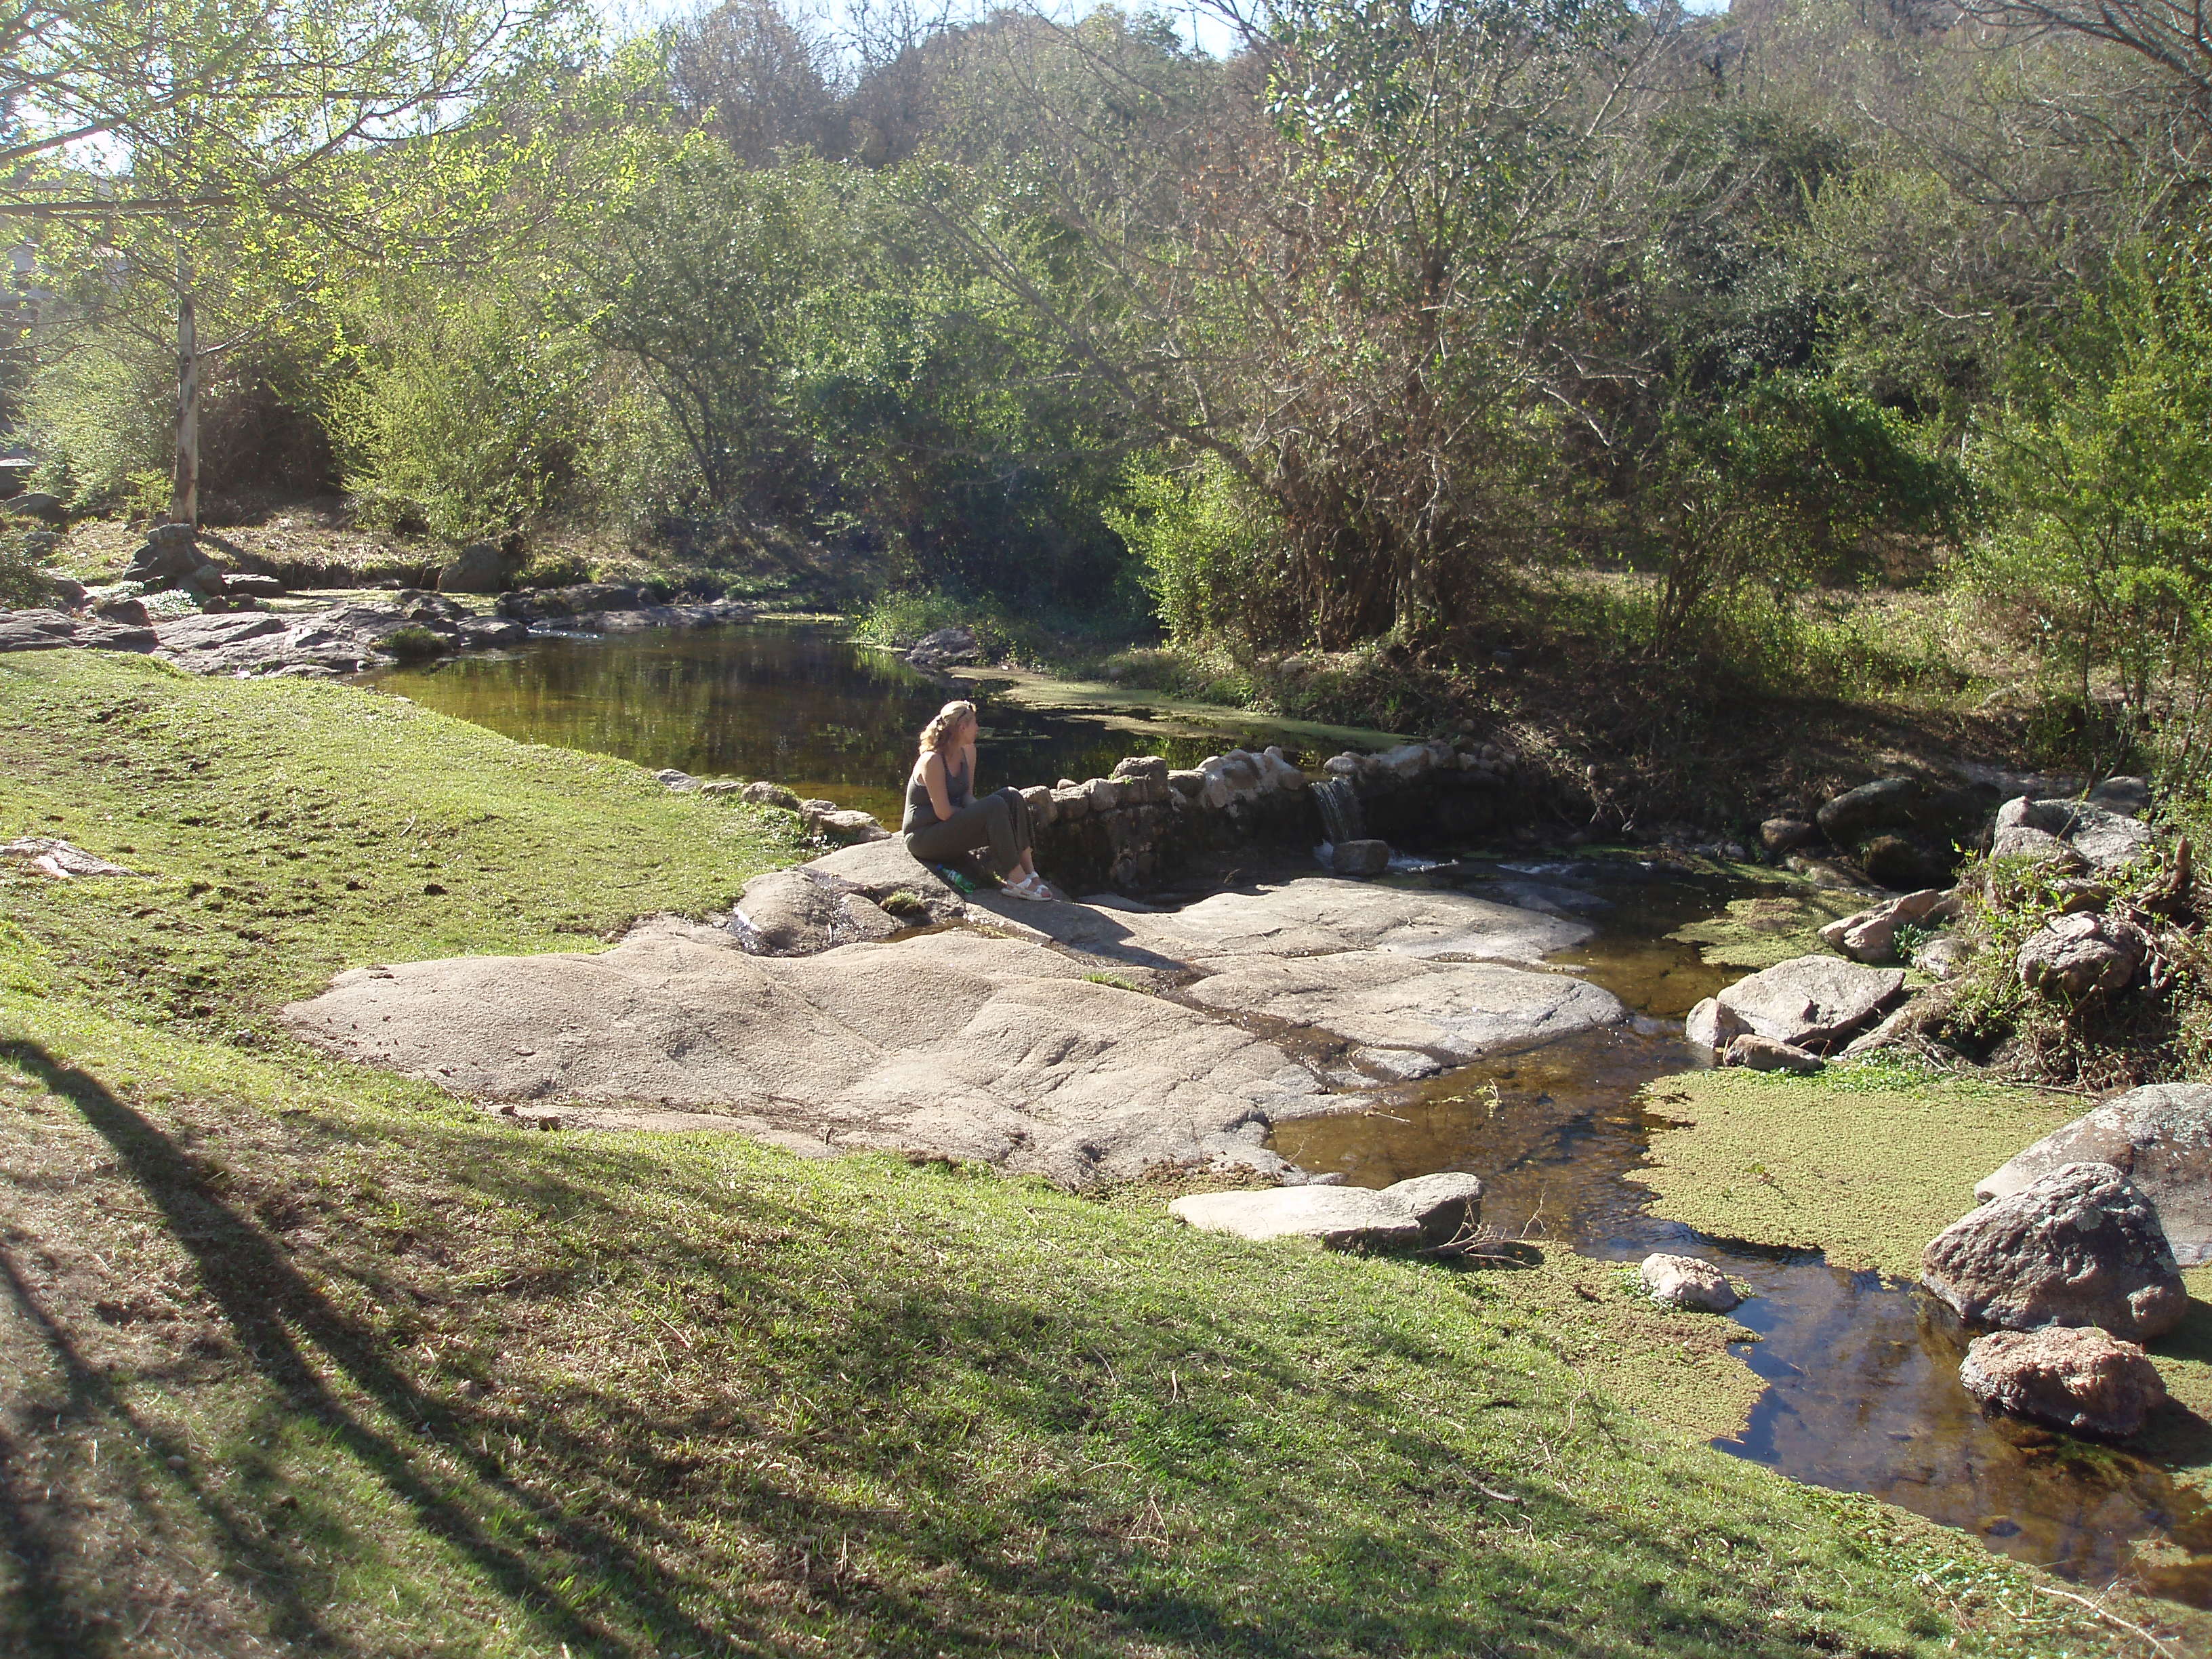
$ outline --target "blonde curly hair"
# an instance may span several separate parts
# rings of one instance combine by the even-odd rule
[[[937,751],[947,736],[957,730],[963,722],[975,722],[978,716],[974,702],[963,700],[948,702],[921,731],[917,761],[922,759]]]

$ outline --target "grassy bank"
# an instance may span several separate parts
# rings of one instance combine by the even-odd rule
[[[59,653],[0,659],[0,831],[56,834],[151,873],[150,880],[57,884],[0,875],[0,1648],[40,1656],[301,1650],[375,1654],[1751,1654],[2124,1651],[2125,1641],[1974,1544],[1870,1502],[1800,1488],[1695,1443],[1693,1408],[1656,1382],[1669,1348],[1718,1371],[1724,1322],[1629,1307],[1606,1269],[1565,1261],[1464,1270],[1276,1250],[1182,1231],[1137,1191],[1105,1204],[974,1172],[878,1158],[811,1163],[726,1135],[527,1133],[423,1085],[322,1059],[290,1042],[274,1011],[340,967],[436,953],[579,948],[642,912],[722,905],[747,872],[791,854],[770,822],[661,791],[634,767],[518,744],[343,686],[189,680],[144,662]]]
[[[1651,1085],[1645,1098],[1654,1114],[1672,1122],[1652,1137],[1652,1167],[1638,1176],[1659,1194],[1656,1209],[1711,1235],[1771,1246],[1822,1249],[1831,1262],[1917,1281],[1926,1243],[1973,1206],[1974,1184],[2026,1146],[2089,1109],[2081,1096],[1930,1076],[1892,1067],[1857,1066],[1801,1078],[1729,1069],[1688,1074]],[[2186,1272],[2193,1298],[2188,1319],[2151,1349],[2174,1399],[2201,1418],[2212,1418],[2212,1267]],[[2143,1449],[2176,1464],[2192,1485],[2212,1486],[2212,1447],[2198,1427],[2172,1425]]]

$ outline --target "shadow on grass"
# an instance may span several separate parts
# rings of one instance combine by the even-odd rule
[[[1142,1646],[1260,1659],[1394,1651],[1603,1653],[1786,1654],[1804,1651],[1759,1604],[1796,1573],[1745,1599],[1700,1577],[1697,1533],[1759,1548],[1766,1518],[1747,1492],[1683,1517],[1535,1469],[1500,1439],[1452,1438],[1399,1396],[1404,1383],[1456,1376],[1466,1357],[1389,1305],[1330,1314],[1325,1345],[1338,1373],[1316,1376],[1300,1332],[1322,1328],[1289,1306],[1276,1323],[1220,1306],[1202,1281],[1121,1301],[984,1283],[870,1247],[882,1218],[866,1211],[813,1225],[853,1272],[837,1291],[746,1267],[742,1249],[625,1214],[618,1235],[625,1264],[732,1295],[689,1328],[704,1342],[718,1321],[784,1318],[800,1333],[733,1390],[661,1393],[641,1359],[612,1386],[572,1379],[507,1413],[434,1395],[396,1366],[386,1337],[334,1304],[176,1140],[90,1075],[26,1042],[0,1049],[84,1115],[197,1267],[200,1283],[283,1416],[310,1421],[525,1622],[538,1650],[581,1654],[787,1653],[839,1650],[918,1656],[1029,1649],[1109,1655]],[[376,1641],[330,1607],[329,1576],[216,1485],[172,1469],[175,1492],[203,1513],[227,1581],[253,1599],[283,1642],[342,1650]],[[0,1445],[0,1532],[24,1565],[22,1630],[53,1656],[128,1650],[85,1637],[97,1616],[51,1567],[70,1545],[19,1486],[20,1448]],[[609,1146],[527,1165],[478,1156],[477,1188],[511,1203],[606,1214],[610,1190],[669,1176],[666,1164]],[[64,1375],[71,1410],[132,1421],[131,1402],[80,1351],[11,1261],[7,1282]],[[1523,1412],[1544,1466],[1617,1430],[1595,1401],[1559,1425]],[[771,1223],[806,1218],[800,1195],[752,1181],[732,1203]],[[359,1285],[404,1298],[403,1272],[350,1265]],[[1495,1548],[1503,1535],[1561,1540],[1554,1560]],[[812,1392],[816,1407],[798,1425],[752,1421]],[[1362,1468],[1322,1468],[1351,1425]],[[520,1431],[513,1468],[487,1449]],[[750,1442],[765,1461],[732,1463],[720,1454]],[[568,1294],[554,1272],[524,1295]],[[1304,1445],[1273,1437],[1278,1419],[1309,1437]],[[712,1383],[725,1350],[694,1364]],[[166,1469],[167,1443],[137,1423]],[[1545,1384],[1525,1383],[1527,1405],[1546,1406]],[[412,1646],[451,1646],[428,1629]]]

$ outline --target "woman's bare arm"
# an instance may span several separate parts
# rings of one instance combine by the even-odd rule
[[[939,823],[949,821],[956,811],[949,799],[945,763],[940,754],[933,751],[921,763],[922,776],[932,807]]]

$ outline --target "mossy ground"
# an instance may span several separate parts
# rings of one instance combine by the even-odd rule
[[[1669,933],[1669,939],[1698,947],[1701,957],[1708,965],[1756,972],[1799,956],[1827,952],[1816,935],[1823,925],[1866,908],[1869,900],[1863,892],[1805,887],[1758,894],[1729,902],[1724,915],[1691,924]]]
[[[53,833],[155,873],[150,881],[8,882],[0,942],[0,1650],[41,1656],[310,1651],[370,1654],[1748,1654],[2121,1651],[2122,1641],[2014,1565],[1878,1504],[1796,1486],[1626,1409],[1607,1342],[1606,1269],[1564,1261],[1522,1272],[1306,1255],[1186,1232],[1130,1193],[1105,1204],[986,1174],[880,1157],[812,1163],[728,1135],[528,1133],[427,1086],[319,1057],[290,1042],[274,1011],[343,965],[439,952],[576,948],[645,911],[719,906],[749,870],[791,854],[769,822],[661,792],[632,767],[515,744],[343,686],[207,682],[77,653],[0,661],[0,830]]]
[[[1917,1281],[1926,1243],[1974,1206],[1974,1184],[2022,1149],[2089,1109],[2081,1096],[1944,1077],[1901,1066],[1840,1066],[1808,1079],[1728,1068],[1672,1077],[1647,1089],[1646,1103],[1667,1125],[1652,1133],[1650,1167],[1638,1176],[1659,1194],[1655,1209],[1710,1234],[1758,1244],[1822,1249],[1831,1262]],[[2212,1416],[2212,1267],[2185,1273],[2193,1298],[2188,1320],[2151,1348],[2174,1400],[2201,1419]],[[2212,1485],[2212,1435],[2179,1427],[2142,1449],[2176,1464],[2192,1485]]]

